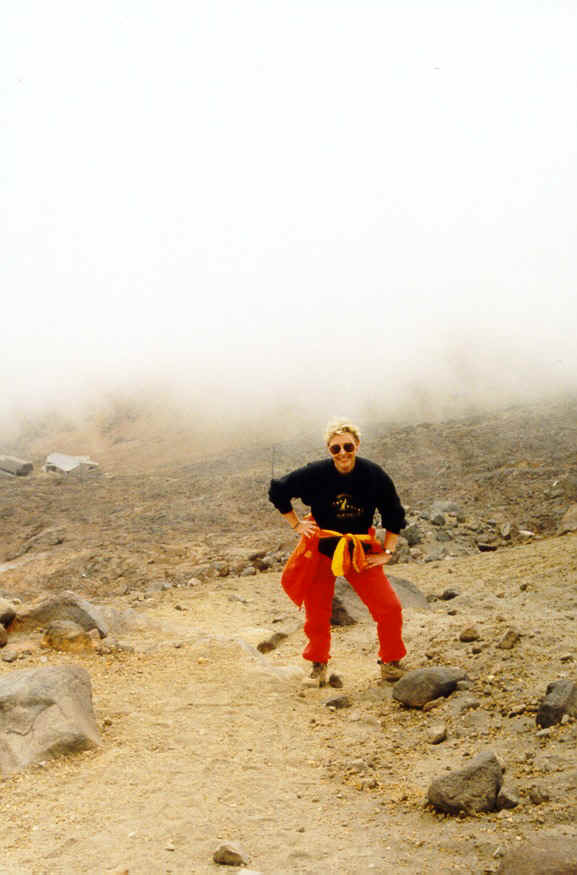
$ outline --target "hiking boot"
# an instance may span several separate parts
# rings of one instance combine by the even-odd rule
[[[310,677],[318,682],[318,686],[322,687],[326,686],[327,680],[327,663],[317,662],[313,662],[313,667],[311,672]]]
[[[379,661],[381,677],[381,681],[391,683],[398,681],[405,674],[404,670],[400,665],[398,661],[385,662]]]

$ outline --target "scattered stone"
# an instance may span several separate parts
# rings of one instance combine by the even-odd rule
[[[459,640],[462,642],[471,642],[479,640],[480,635],[476,627],[470,626],[462,630],[459,636]]]
[[[251,566],[247,566],[240,574],[240,577],[254,576],[258,573],[256,569],[253,565],[249,565]]]
[[[440,743],[447,739],[447,728],[446,724],[442,723],[430,727],[427,732],[427,740],[429,744],[435,745]]]
[[[41,598],[18,610],[12,626],[19,631],[45,627],[56,620],[71,620],[87,631],[94,628],[98,629],[100,636],[105,638],[108,633],[107,627],[100,613],[98,608],[71,591],[65,591],[59,594]]]
[[[17,660],[19,656],[19,651],[15,648],[7,646],[3,649],[1,658],[3,662],[11,663]]]
[[[577,717],[577,684],[569,679],[561,679],[551,683],[547,686],[545,696],[540,703],[536,720],[538,726],[547,727],[560,723],[564,715],[567,714],[573,717]]]
[[[453,814],[463,811],[468,814],[472,814],[483,811],[494,811],[497,806],[497,797],[503,781],[503,771],[500,763],[493,752],[487,752],[479,755],[465,768],[434,779],[428,790],[427,799],[436,809]]]
[[[343,682],[340,676],[336,673],[332,673],[329,677],[328,681],[328,685],[334,688],[339,689],[343,687]]]
[[[417,524],[413,524],[406,527],[403,531],[403,535],[407,542],[410,548],[422,542],[423,538],[423,534],[421,528]]]
[[[446,557],[447,553],[444,547],[440,546],[441,547],[435,548],[430,550],[424,558],[424,561],[427,563],[439,561]]]
[[[406,673],[393,687],[393,698],[405,705],[412,707],[422,707],[431,700],[450,695],[454,691],[458,681],[468,679],[466,672],[458,667],[433,667],[417,669]]]
[[[510,785],[504,784],[499,791],[497,798],[497,808],[500,810],[506,809],[508,810],[517,807],[520,803],[520,797],[518,791]]]
[[[267,653],[276,649],[278,645],[288,637],[287,633],[279,631],[273,633],[266,639],[257,644],[257,650],[262,653]]]
[[[495,552],[498,548],[498,544],[481,541],[478,541],[477,544],[478,550],[481,552]]]
[[[94,643],[91,634],[75,622],[68,620],[54,620],[48,626],[43,636],[41,643],[42,647],[64,652],[79,653],[93,652],[94,648]]]
[[[572,532],[577,531],[577,503],[570,506],[561,519],[558,529],[558,534],[561,535]]]
[[[480,707],[480,702],[472,696],[467,696],[457,701],[457,710],[460,715],[467,713],[468,711],[475,710]]]
[[[213,862],[223,865],[238,866],[245,866],[248,862],[243,850],[239,845],[231,843],[222,843],[215,851],[213,855]]]
[[[430,520],[433,525],[438,526],[443,526],[447,523],[444,515],[442,512],[438,512],[431,516]]]
[[[340,597],[334,596],[332,601],[331,626],[338,626],[342,627],[356,624],[357,621],[351,616]]]
[[[31,670],[13,671],[0,678],[0,770],[3,775],[10,775],[33,763],[58,755],[94,748],[100,743],[99,735],[93,710],[90,677],[84,668],[76,666],[53,666]]]
[[[459,596],[459,591],[451,588],[447,588],[442,593],[439,598],[444,601],[448,601],[453,599]]]
[[[537,737],[541,738],[550,737],[552,733],[551,728],[545,728],[541,729],[536,733]]]
[[[548,791],[543,787],[538,785],[533,785],[528,789],[528,794],[531,801],[534,805],[540,805],[550,800],[550,795]]]
[[[338,710],[348,708],[352,706],[352,702],[347,695],[337,696],[326,701],[325,704],[328,707],[333,708]]]
[[[64,538],[65,527],[59,526],[45,529],[24,541],[16,551],[10,554],[10,559],[18,558],[32,551],[44,550],[49,547],[56,546],[64,542]]]
[[[6,630],[4,626],[0,624],[0,647],[4,647],[7,643],[8,639],[8,636]]]
[[[519,844],[505,855],[497,871],[498,875],[574,875],[577,871],[577,837],[573,836],[545,835],[535,835],[529,840]]]
[[[400,601],[404,609],[412,609],[416,611],[429,612],[431,607],[427,598],[424,594],[415,584],[408,580],[390,575],[386,575]]]
[[[500,649],[509,650],[513,648],[517,643],[520,640],[521,634],[515,629],[511,627],[507,629],[507,630],[496,646]]]
[[[0,455],[0,470],[16,476],[26,476],[33,470],[33,466],[32,462],[27,461],[8,455]]]

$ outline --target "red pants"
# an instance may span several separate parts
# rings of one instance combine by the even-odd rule
[[[379,658],[384,662],[398,661],[407,653],[402,638],[402,606],[381,567],[371,567],[359,573],[352,570],[346,578],[369,610],[376,623],[379,642]],[[309,641],[302,655],[307,660],[326,663],[330,657],[331,619],[335,577],[331,571],[331,560],[320,553],[317,572],[313,583],[307,589],[304,599],[306,618],[304,630]]]

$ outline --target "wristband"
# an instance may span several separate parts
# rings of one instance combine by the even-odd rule
[[[296,525],[290,527],[294,530],[296,530],[300,524],[300,520],[298,521],[297,521]]]
[[[388,555],[392,556],[394,551],[391,550],[387,548],[384,548],[384,553],[388,554]]]

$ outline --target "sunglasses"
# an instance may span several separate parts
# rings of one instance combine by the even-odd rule
[[[328,447],[331,454],[336,455],[340,454],[341,448],[345,453],[350,453],[354,452],[355,448],[355,444],[351,442],[347,442],[342,445],[338,444],[334,444]]]

